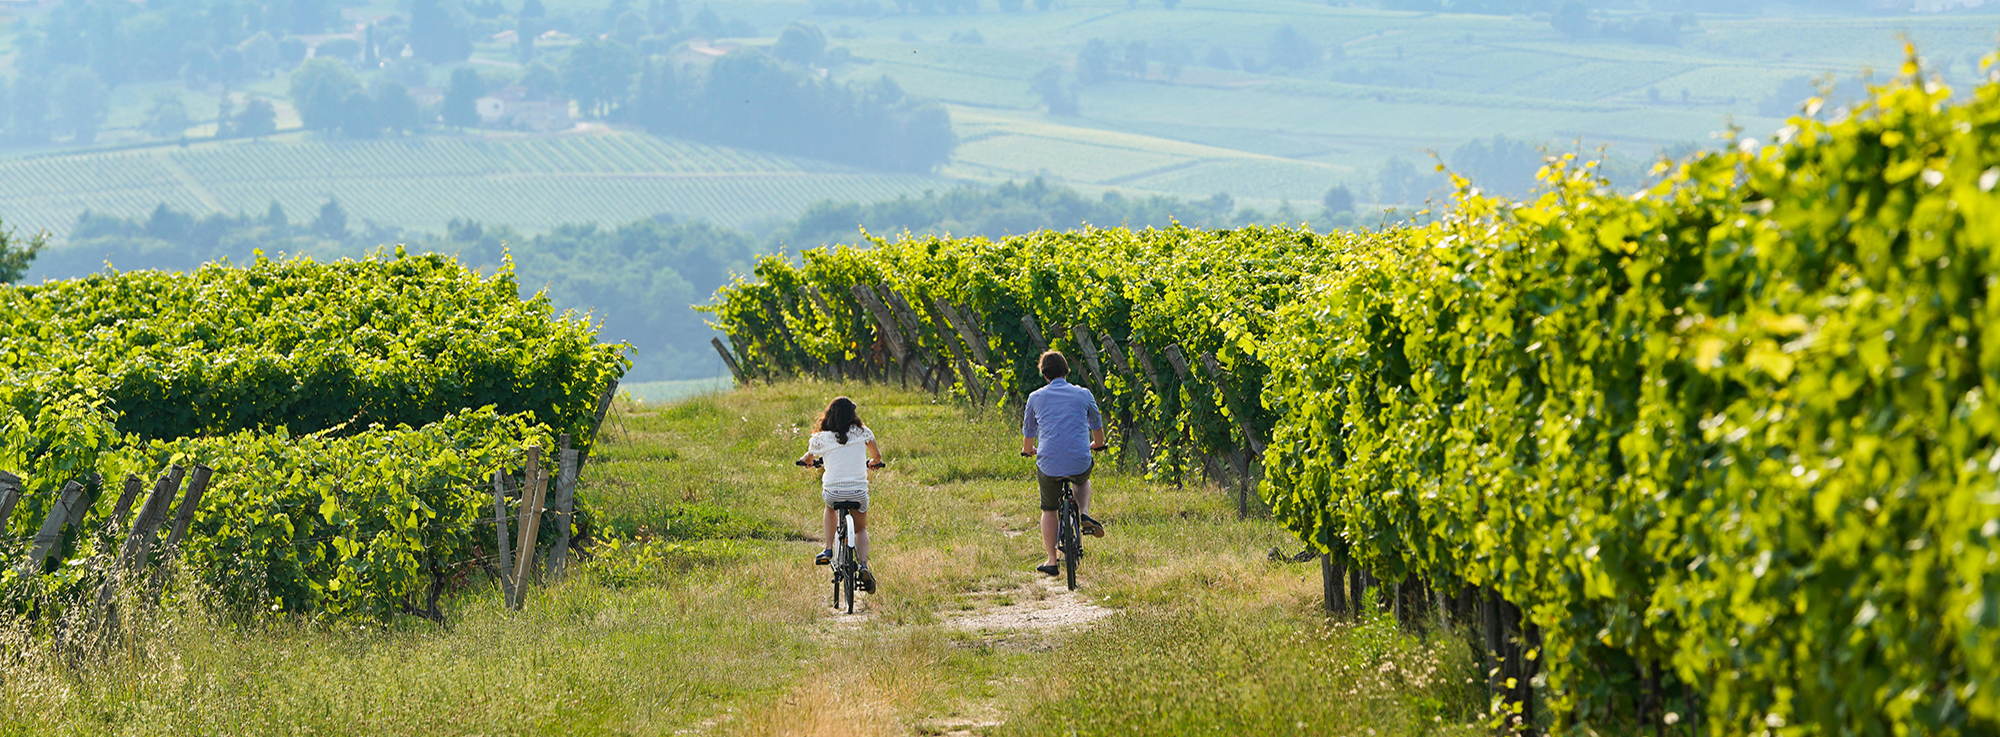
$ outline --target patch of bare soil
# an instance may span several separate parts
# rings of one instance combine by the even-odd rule
[[[1010,600],[976,608],[972,611],[945,619],[946,628],[980,632],[1045,632],[1085,629],[1098,620],[1114,614],[1115,610],[1099,605],[1084,594],[1068,590],[1056,577],[1038,579],[1010,592],[1001,592],[998,598]]]

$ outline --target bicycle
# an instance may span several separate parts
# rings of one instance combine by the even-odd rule
[[[1073,495],[1073,481],[1064,477],[1061,481],[1061,499],[1058,510],[1058,550],[1062,554],[1068,590],[1075,591],[1077,570],[1084,553],[1081,541],[1081,525],[1080,512]]]
[[[1082,516],[1074,496],[1073,479],[1069,477],[1060,477],[1060,500],[1057,512],[1058,527],[1057,548],[1062,557],[1062,566],[1065,572],[1067,588],[1073,592],[1076,588],[1077,571],[1084,553],[1081,541],[1082,533]],[[1090,449],[1096,453],[1104,450],[1104,446],[1094,446]],[[1023,457],[1034,457],[1029,453],[1023,453]]]
[[[846,501],[833,503],[831,507],[836,513],[836,531],[835,558],[832,562],[833,608],[840,609],[844,598],[847,614],[854,614],[856,586],[860,579],[859,565],[855,550],[856,537],[851,513],[859,511],[862,503]],[[871,463],[868,468],[879,470],[886,467],[886,463]],[[810,465],[816,469],[824,466],[822,459],[815,459]],[[808,465],[802,462],[796,463],[802,467]]]

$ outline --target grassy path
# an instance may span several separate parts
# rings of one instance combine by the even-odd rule
[[[1268,520],[1237,521],[1230,497],[1213,487],[1157,485],[1134,475],[1100,472],[1093,511],[1108,524],[1108,537],[1088,542],[1080,590],[1073,593],[1032,571],[1040,548],[1029,462],[1017,456],[1018,432],[1004,413],[932,403],[928,397],[880,388],[801,383],[705,398],[659,409],[638,407],[621,416],[602,476],[608,518],[661,521],[650,530],[673,536],[675,510],[709,506],[762,523],[768,537],[801,538],[765,549],[776,565],[764,596],[798,609],[810,651],[792,685],[766,698],[739,701],[728,718],[704,729],[722,734],[974,734],[1369,733],[1422,733],[1463,719],[1482,696],[1463,682],[1474,667],[1453,644],[1426,645],[1383,626],[1328,627],[1318,615],[1317,568],[1269,560],[1268,550],[1297,545]],[[818,411],[836,391],[854,395],[891,464],[871,489],[873,561],[882,588],[852,617],[829,610],[824,570],[810,567],[819,510],[815,477],[788,464],[801,450]]]
[[[1268,520],[1236,521],[1232,499],[1212,487],[1177,488],[1102,470],[1094,506],[1109,535],[1089,543],[1079,592],[1069,592],[1031,571],[1040,554],[1033,491],[1012,423],[998,411],[978,411],[884,388],[797,383],[702,397],[670,405],[619,405],[583,478],[604,544],[562,584],[534,590],[524,612],[506,612],[490,584],[478,582],[451,600],[446,625],[401,619],[387,628],[280,620],[227,624],[190,594],[168,604],[106,662],[66,666],[31,627],[0,627],[0,734],[636,734],[640,735],[1459,734],[1484,699],[1467,649],[1453,640],[1412,638],[1383,623],[1331,626],[1319,615],[1316,567],[1270,561],[1267,551],[1297,545]],[[826,569],[812,566],[820,504],[815,476],[792,465],[819,410],[836,390],[854,395],[892,466],[873,483],[871,535],[880,588],[854,616],[829,609]]]

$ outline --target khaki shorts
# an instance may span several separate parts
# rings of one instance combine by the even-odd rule
[[[1092,472],[1088,470],[1080,474],[1065,476],[1050,476],[1045,474],[1038,468],[1036,473],[1039,485],[1040,493],[1041,511],[1055,511],[1059,509],[1062,495],[1061,483],[1064,479],[1068,479],[1075,485],[1087,483]]]

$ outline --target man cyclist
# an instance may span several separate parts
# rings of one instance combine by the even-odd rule
[[[1090,515],[1090,474],[1095,462],[1091,452],[1105,449],[1106,443],[1101,414],[1090,391],[1067,382],[1068,362],[1059,351],[1047,351],[1039,359],[1039,369],[1048,384],[1030,394],[1024,411],[1022,455],[1035,457],[1040,493],[1041,529],[1047,561],[1036,570],[1050,576],[1058,575],[1058,513],[1062,480],[1071,480],[1074,497],[1082,519],[1081,534],[1103,537],[1103,526]]]

